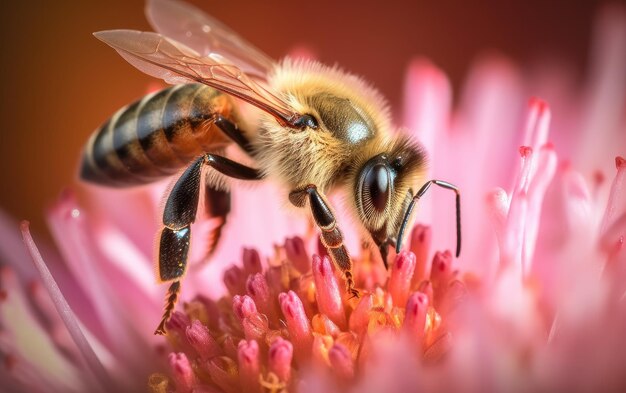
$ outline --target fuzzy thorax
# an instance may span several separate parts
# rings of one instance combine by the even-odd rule
[[[288,188],[293,189],[309,184],[314,184],[325,192],[345,179],[346,171],[362,149],[371,144],[380,144],[387,136],[391,127],[387,102],[383,98],[380,93],[359,78],[335,67],[331,68],[312,61],[293,61],[286,59],[278,66],[269,81],[271,89],[281,94],[294,110],[299,113],[312,115],[320,123],[317,129],[307,128],[303,130],[281,127],[270,115],[262,115],[258,137],[256,141],[259,162],[264,171],[278,179]]]

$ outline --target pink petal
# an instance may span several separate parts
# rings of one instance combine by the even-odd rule
[[[626,68],[626,51],[622,48],[626,47],[626,10],[623,5],[615,3],[606,5],[597,16],[592,37],[590,56],[590,72],[588,83],[580,110],[582,114],[579,122],[581,130],[580,137],[576,139],[577,147],[573,155],[579,163],[584,172],[599,170],[603,173],[611,173],[611,163],[606,158],[623,155],[626,144],[626,135],[624,131],[624,120],[623,115],[626,102],[626,76],[624,72]]]
[[[160,318],[161,299],[147,299],[137,288],[134,277],[127,276],[115,268],[102,254],[96,240],[97,234],[90,225],[89,219],[78,207],[75,196],[68,192],[63,195],[61,199],[49,212],[48,219],[51,230],[68,265],[75,276],[82,278],[78,280],[93,306],[94,311],[108,336],[101,338],[115,355],[138,367],[148,367],[145,362],[140,361],[140,354],[149,351],[146,341],[136,339],[133,332],[154,330],[153,324]],[[102,296],[103,292],[111,296]],[[110,336],[115,331],[115,338]],[[123,306],[116,304],[123,302]],[[137,357],[136,361],[130,360]]]
[[[57,310],[64,322],[70,334],[77,345],[87,364],[96,377],[102,387],[106,390],[114,386],[112,380],[83,334],[74,315],[49,271],[38,250],[30,234],[28,222],[23,222],[21,226],[22,235],[36,267],[40,274],[44,284],[49,292]]]
[[[404,86],[403,109],[404,118],[402,124],[407,127],[410,134],[415,135],[432,157],[436,157],[438,153],[440,135],[447,133],[449,129],[450,113],[452,102],[452,93],[450,83],[444,73],[427,59],[417,58],[411,61],[406,73]],[[420,208],[417,212],[417,221],[432,222],[433,218],[432,212],[435,201],[428,197],[420,201]],[[439,173],[440,160],[431,160],[426,177],[431,179],[435,173]]]
[[[617,172],[612,183],[607,207],[602,220],[601,229],[601,233],[605,234],[610,227],[616,222],[618,218],[626,213],[626,159],[618,155],[615,160]]]
[[[535,246],[540,224],[543,202],[546,191],[553,178],[556,171],[557,163],[557,156],[552,146],[546,145],[541,148],[537,158],[535,174],[531,180],[528,191],[528,214],[526,219],[522,260],[522,264],[524,276],[527,277],[532,269],[532,262],[535,256]]]

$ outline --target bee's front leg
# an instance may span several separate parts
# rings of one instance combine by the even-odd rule
[[[165,334],[165,324],[169,319],[177,302],[180,289],[180,281],[186,270],[191,231],[190,226],[195,221],[200,194],[202,165],[206,165],[229,177],[246,180],[258,180],[262,178],[262,174],[258,170],[243,165],[218,155],[212,154],[206,154],[193,162],[183,173],[173,187],[167,200],[163,214],[163,221],[164,227],[160,235],[158,264],[160,281],[173,281],[167,293],[163,316],[154,334]]]
[[[343,236],[338,226],[334,215],[328,203],[324,197],[317,189],[316,185],[308,185],[302,189],[292,191],[288,196],[292,204],[298,207],[304,207],[308,196],[310,208],[314,219],[317,225],[321,230],[320,238],[322,242],[336,266],[343,272],[346,281],[347,291],[354,297],[359,297],[359,292],[354,287],[354,283],[352,271],[352,262],[348,252],[343,243]]]

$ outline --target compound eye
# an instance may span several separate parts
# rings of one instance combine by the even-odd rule
[[[363,178],[362,196],[364,204],[365,210],[366,211],[370,210],[366,207],[370,206],[374,208],[377,212],[382,213],[385,209],[389,200],[390,190],[390,176],[388,168],[383,164],[375,164],[366,172]]]

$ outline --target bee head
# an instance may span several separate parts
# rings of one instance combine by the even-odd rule
[[[396,236],[400,227],[405,211],[412,199],[425,169],[425,154],[420,146],[404,137],[400,137],[391,143],[385,150],[374,155],[360,163],[356,169],[354,192],[357,211],[361,221],[380,251],[385,266],[388,246],[394,246],[396,242]]]

